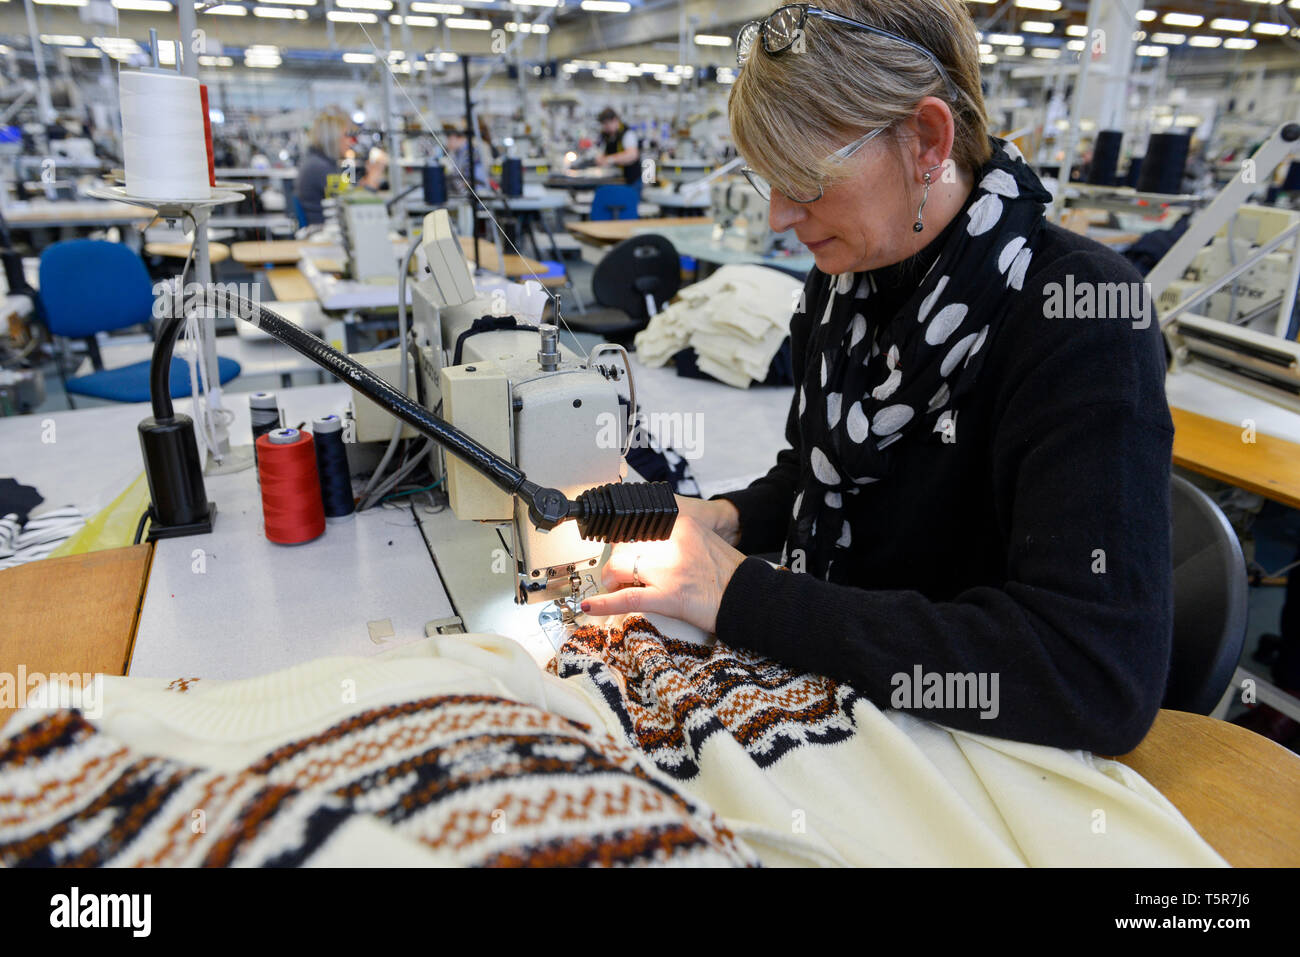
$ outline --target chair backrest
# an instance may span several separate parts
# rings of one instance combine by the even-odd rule
[[[658,309],[680,289],[680,260],[675,248],[665,237],[655,234],[644,234],[629,238],[612,247],[596,267],[592,279],[593,296],[601,305],[620,309],[635,319],[650,320],[645,296],[651,296]]]
[[[293,211],[295,215],[299,229],[305,228],[308,224],[307,214],[300,199],[296,194],[291,194]],[[445,186],[443,197],[445,201]]]
[[[55,243],[44,250],[40,263],[40,294],[48,327],[54,335],[70,338],[86,338],[95,334],[151,321],[155,296],[153,284],[139,255],[124,245],[100,240],[77,239]]]
[[[640,185],[602,185],[594,191],[590,216],[591,221],[638,219],[639,215],[638,209],[640,198]]]
[[[1172,659],[1163,707],[1209,715],[1230,684],[1242,651],[1247,626],[1248,586],[1246,567],[1238,539],[1226,517],[1210,497],[1182,477],[1172,477],[1174,618]]]

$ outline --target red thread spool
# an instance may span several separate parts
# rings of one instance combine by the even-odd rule
[[[269,541],[287,545],[305,543],[318,537],[324,532],[326,525],[321,495],[313,440],[310,434],[293,428],[271,430],[256,439],[258,471],[260,479],[265,532]]]

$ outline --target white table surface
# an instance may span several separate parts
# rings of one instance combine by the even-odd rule
[[[778,451],[788,446],[783,436],[794,388],[784,386],[754,386],[746,391],[713,381],[678,376],[673,366],[650,368],[631,355],[633,377],[641,412],[653,420],[653,413],[673,413],[700,417],[693,436],[700,449],[694,458],[686,448],[675,449],[686,457],[704,497],[741,488],[767,472],[775,463]]]
[[[1170,406],[1218,420],[1239,425],[1248,418],[1254,421],[1257,432],[1300,444],[1300,414],[1263,398],[1231,387],[1225,383],[1182,369],[1170,372],[1166,378],[1166,393]]]

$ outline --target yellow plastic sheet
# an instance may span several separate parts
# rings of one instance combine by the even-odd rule
[[[55,549],[48,557],[57,557],[78,554],[131,545],[140,517],[150,504],[148,485],[143,472],[113,501],[88,521],[86,525]]]

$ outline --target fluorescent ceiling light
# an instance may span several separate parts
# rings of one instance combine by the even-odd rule
[[[1087,36],[1088,32],[1086,25],[1071,25],[1066,27],[1066,35],[1074,37],[1082,37]]]
[[[438,17],[414,15],[408,15],[405,19],[405,24],[409,26],[428,27],[436,27],[439,22]],[[401,25],[403,21],[402,16],[394,14],[389,17],[390,23]]]
[[[1191,36],[1188,41],[1190,46],[1196,47],[1215,48],[1220,46],[1223,42],[1222,38],[1215,36]]]
[[[444,20],[444,23],[447,27],[455,29],[463,29],[486,30],[491,29],[492,25],[491,21],[482,19],[469,19],[449,18]]]
[[[1282,24],[1267,22],[1257,22],[1252,27],[1252,31],[1261,35],[1276,36],[1284,36],[1289,32],[1289,28]]]
[[[373,53],[357,52],[345,52],[342,58],[345,63],[366,64],[376,63],[376,57]]]
[[[1016,0],[1015,5],[1021,8],[1048,11],[1057,11],[1061,9],[1061,4],[1060,0]]]
[[[1001,52],[1001,56],[1023,56],[1025,52],[1025,48],[1022,46],[1006,46]]]
[[[1245,38],[1231,37],[1224,40],[1224,48],[1228,49],[1249,50],[1255,48],[1257,41],[1251,38]]]
[[[1247,29],[1249,25],[1247,21],[1238,19],[1226,18],[1217,18],[1211,21],[1210,26],[1212,29],[1230,32],[1241,32]]]
[[[622,0],[582,0],[580,5],[581,9],[593,12],[616,12],[625,13],[631,10],[631,4]]]
[[[644,73],[657,73],[666,72],[668,68],[667,64],[651,63],[639,63],[639,70]]]
[[[1054,26],[1050,23],[1038,21],[1025,21],[1019,26],[1027,32],[1045,34],[1054,32]]]
[[[431,2],[423,2],[423,0],[413,0],[409,5],[411,11],[419,13],[434,13],[452,15],[460,15],[465,12],[464,7],[457,4],[451,4]]]
[[[222,4],[215,7],[202,10],[202,12],[210,15],[233,16],[245,16],[249,13],[245,7],[231,4]],[[197,10],[202,4],[195,4]]]
[[[336,7],[343,9],[372,10],[377,10],[387,12],[393,8],[393,3],[389,0],[335,0]]]
[[[1152,42],[1168,45],[1180,45],[1186,42],[1187,37],[1182,34],[1175,34],[1158,32],[1151,35]]]
[[[74,46],[81,47],[85,45],[85,38],[81,36],[69,35],[55,35],[41,34],[40,41],[46,45],[59,46]]]
[[[1137,46],[1136,52],[1138,56],[1156,58],[1165,56],[1168,52],[1167,48],[1162,46],[1148,45]]]
[[[559,0],[511,0],[512,4],[518,6],[555,7],[559,5]]]
[[[506,29],[511,32],[518,32],[540,34],[544,34],[549,33],[550,29],[549,25],[543,24],[521,23],[517,24],[513,21],[505,23]]]
[[[1067,41],[1066,48],[1071,51],[1076,52],[1084,50],[1086,46],[1086,42],[1084,40],[1077,39]]]
[[[702,34],[695,34],[694,41],[697,45],[710,46],[730,46],[732,42],[732,38],[727,36]]]
[[[68,48],[63,51],[66,55],[84,58],[91,58],[98,59],[102,56],[102,52],[98,49],[93,47],[74,47]],[[1,49],[0,52],[5,52]]]
[[[318,0],[262,0],[266,3],[286,5],[303,6],[315,6]]]
[[[1147,9],[1143,9],[1138,12],[1136,19],[1141,22],[1148,22],[1154,20],[1158,15],[1156,11]]]
[[[87,5],[87,0],[35,0],[36,3],[44,5],[82,7]]]
[[[979,58],[981,63],[985,65],[995,65],[998,61],[998,57],[991,54],[981,54]],[[979,0],[979,2],[983,2],[983,0]]]
[[[1023,45],[1024,41],[1023,37],[1017,35],[991,34],[987,37],[990,43],[1009,46],[1016,45]]]
[[[290,8],[280,7],[275,7],[255,6],[253,10],[254,17],[273,19],[294,19],[297,14],[302,12]]]
[[[1030,52],[1033,57],[1044,59],[1055,59],[1060,57],[1060,50],[1053,48],[1035,48]]]
[[[328,20],[336,22],[367,23],[378,23],[378,18],[375,14],[363,12],[345,11],[332,10],[327,12],[326,16]]]
[[[993,53],[993,48],[991,44],[985,43],[980,43],[978,46],[978,50],[981,55],[989,55]]]
[[[1175,12],[1171,12],[1166,14],[1162,17],[1163,22],[1172,26],[1189,27],[1200,27],[1204,21],[1204,17],[1199,15]]]
[[[174,6],[167,0],[113,0],[112,5],[119,10],[154,12],[170,12]]]

